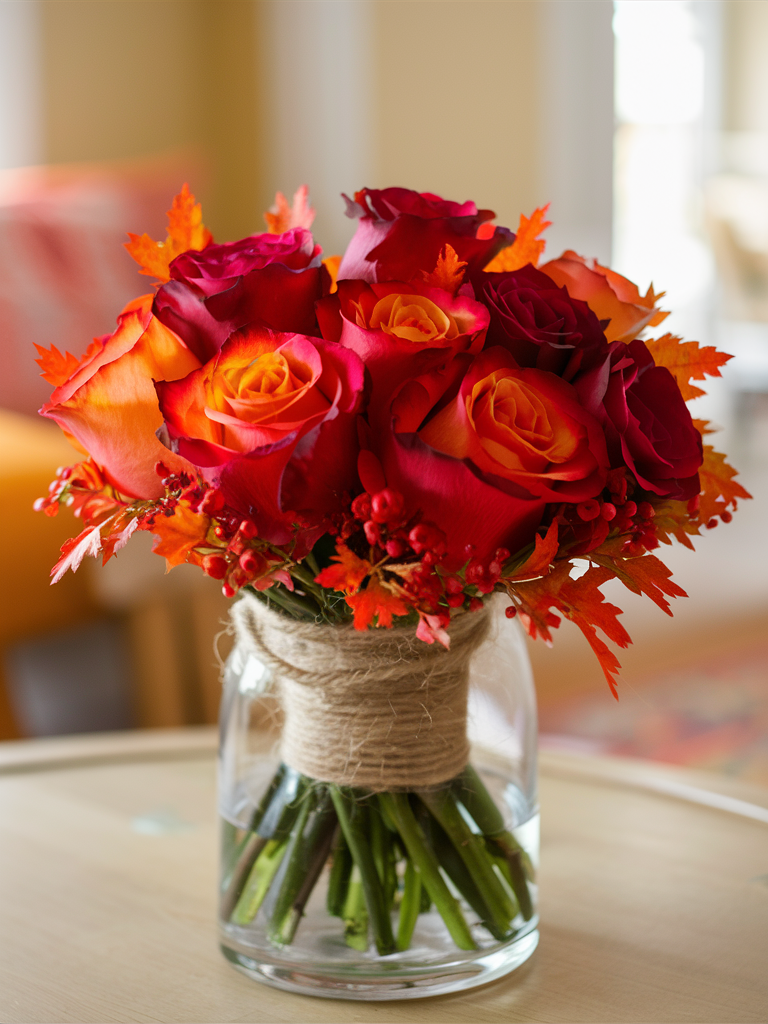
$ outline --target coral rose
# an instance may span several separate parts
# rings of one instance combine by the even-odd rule
[[[604,331],[609,341],[631,342],[646,326],[655,326],[661,323],[669,314],[656,308],[655,303],[664,293],[655,296],[652,285],[645,296],[641,296],[637,286],[627,279],[593,260],[589,261],[572,251],[567,249],[560,258],[544,264],[540,269],[558,285],[566,287],[571,298],[585,301],[600,320],[610,320]]]
[[[220,487],[227,503],[254,520],[263,537],[276,543],[288,542],[297,512],[316,519],[341,507],[343,493],[355,487],[355,469],[358,450],[355,417],[362,400],[364,369],[356,354],[326,341],[252,326],[232,335],[213,359],[181,381],[156,384],[171,446],[196,466],[207,481]]]
[[[568,381],[606,357],[609,346],[597,316],[586,303],[572,297],[565,288],[553,286],[553,280],[529,264],[516,271],[477,275],[475,280],[480,296],[490,310],[490,322],[487,345],[501,345],[511,353],[518,365],[550,371]]]
[[[364,189],[355,193],[354,202],[345,196],[348,216],[360,218],[358,228],[346,251],[339,269],[339,279],[362,279],[370,282],[414,279],[423,271],[429,272],[435,267],[439,255],[448,243],[461,259],[469,265],[469,271],[480,270],[502,249],[515,239],[509,229],[488,225],[496,214],[488,210],[478,210],[473,202],[455,203],[429,193],[420,193],[399,187],[383,190]]]
[[[171,280],[159,289],[154,304],[155,315],[185,340],[202,362],[210,359],[233,332],[249,323],[258,322],[278,331],[317,334],[314,304],[330,286],[330,278],[322,264],[320,247],[315,245],[309,230],[297,227],[278,235],[266,233],[254,235],[237,242],[208,246],[200,251],[188,251],[175,258],[170,266]]]
[[[488,558],[499,545],[515,551],[529,542],[548,501],[578,502],[597,495],[605,484],[608,463],[602,431],[596,420],[580,406],[575,389],[551,373],[534,369],[520,369],[504,349],[496,347],[482,351],[476,358],[459,355],[448,368],[405,383],[391,405],[391,430],[382,435],[380,456],[389,486],[403,493],[410,508],[418,508],[448,535],[449,565],[453,569],[466,560],[464,548],[468,541],[475,545],[477,558]]]
[[[154,467],[161,460],[175,473],[191,469],[186,460],[167,451],[155,436],[163,421],[153,381],[174,380],[185,376],[200,365],[199,360],[176,335],[153,316],[150,310],[153,296],[147,295],[132,302],[119,314],[117,331],[95,341],[78,367],[66,382],[55,389],[50,400],[40,410],[41,414],[56,421],[75,445],[93,458],[110,484],[126,497],[147,499],[161,497],[163,489]]]
[[[643,342],[637,339],[628,345],[618,342],[613,344],[605,366],[585,376],[575,384],[583,402],[604,425],[612,467],[626,464],[642,487],[660,496],[686,500],[698,494],[700,489],[698,471],[702,463],[702,441],[674,378],[667,368],[654,365],[653,358]]]
[[[457,352],[477,352],[482,347],[488,322],[488,312],[483,305],[464,295],[453,296],[450,292],[418,283],[389,282],[369,284],[356,280],[340,282],[338,292],[318,303],[317,312],[323,336],[357,353],[370,373],[373,384],[372,403],[376,406],[405,379],[418,376],[439,365],[446,365]]]

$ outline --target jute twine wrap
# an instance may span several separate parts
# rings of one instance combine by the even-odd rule
[[[431,787],[451,779],[467,765],[469,750],[466,729],[469,659],[488,633],[490,617],[486,610],[457,615],[449,626],[450,652],[437,643],[429,645],[415,638],[415,629],[375,629],[360,633],[349,626],[340,627],[295,621],[273,611],[252,595],[245,594],[233,605],[232,614],[239,643],[252,650],[275,674],[285,715],[281,752],[284,763],[317,780],[379,791]]]

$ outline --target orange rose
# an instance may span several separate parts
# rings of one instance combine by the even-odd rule
[[[656,302],[663,296],[663,292],[656,295],[651,285],[645,296],[641,296],[637,286],[627,279],[593,260],[589,261],[572,251],[567,249],[560,258],[547,263],[539,268],[561,287],[565,286],[571,297],[586,302],[600,320],[610,320],[605,332],[608,342],[619,341],[629,343],[647,326],[655,326],[661,323],[669,314],[656,308]]]
[[[153,295],[146,295],[128,304],[119,316],[117,329],[112,335],[97,339],[70,378],[55,390],[40,412],[58,423],[75,447],[92,457],[110,484],[127,497],[148,499],[162,496],[163,489],[154,467],[160,460],[173,472],[190,471],[191,467],[184,459],[170,452],[161,444],[155,433],[163,424],[153,380],[174,380],[185,376],[201,364],[179,338],[151,314]]]
[[[263,327],[250,326],[232,334],[213,359],[181,380],[156,383],[170,445],[199,469],[205,480],[221,489],[227,504],[252,518],[263,537],[282,544],[289,539],[297,511],[316,517],[337,510],[343,493],[354,488],[357,447],[356,419],[363,395],[364,369],[357,356],[337,344],[301,335],[273,332]]]

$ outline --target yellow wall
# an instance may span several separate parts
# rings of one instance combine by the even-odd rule
[[[473,198],[481,207],[496,209],[500,222],[516,228],[520,212],[528,212],[547,199],[541,194],[539,148],[538,16],[536,2],[490,2],[471,0],[443,3],[380,0],[375,5],[375,116],[374,159],[376,186],[399,185],[437,193],[457,201]]]
[[[724,6],[726,45],[725,49],[724,86],[725,97],[724,126],[727,130],[768,133],[768,4],[763,0],[730,0]]]
[[[51,163],[128,159],[180,149],[191,150],[190,168],[196,168],[195,155],[200,154],[210,170],[201,186],[191,183],[204,201],[206,217],[222,240],[262,229],[261,208],[257,198],[259,173],[255,56],[258,4],[248,0],[48,0],[42,4],[44,139],[45,159]]]

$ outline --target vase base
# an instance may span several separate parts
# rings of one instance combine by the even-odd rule
[[[256,980],[293,993],[327,998],[366,1001],[398,1000],[436,996],[469,989],[499,979],[523,964],[533,953],[538,943],[538,930],[533,930],[502,947],[478,952],[475,957],[430,964],[383,959],[371,962],[370,969],[360,963],[346,969],[340,965],[300,965],[281,960],[277,951],[274,957],[268,957],[261,953],[258,961],[229,945],[221,944],[222,953],[236,968]]]

